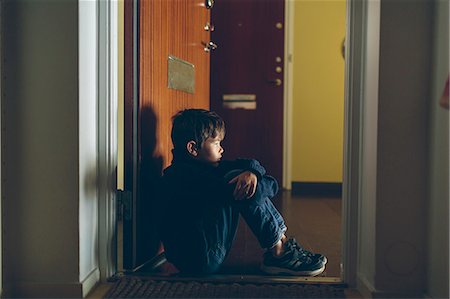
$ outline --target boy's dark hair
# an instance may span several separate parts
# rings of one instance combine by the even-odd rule
[[[221,135],[225,136],[225,125],[223,120],[219,115],[214,112],[202,109],[187,109],[178,112],[172,119],[173,125],[171,135],[173,145],[175,149],[185,149],[188,142],[192,140],[196,142],[198,148],[201,148],[203,142],[210,137],[214,138]]]

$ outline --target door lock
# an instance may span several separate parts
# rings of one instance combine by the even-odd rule
[[[202,44],[204,47],[204,51],[206,52],[210,52],[214,50],[218,47],[214,42],[210,41],[207,43],[202,42]]]

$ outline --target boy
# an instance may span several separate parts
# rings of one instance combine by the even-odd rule
[[[287,229],[283,219],[270,200],[278,192],[278,185],[274,178],[266,174],[265,170],[256,160],[240,159],[233,161],[221,161],[223,150],[221,143],[225,134],[225,126],[223,120],[216,113],[201,109],[187,109],[176,114],[173,118],[173,126],[171,136],[174,148],[172,164],[164,170],[163,181],[167,196],[165,213],[163,218],[162,237],[167,259],[182,272],[193,274],[204,274],[217,272],[231,248],[238,227],[239,213],[243,217],[263,248],[267,248],[261,269],[267,273],[315,276],[323,272],[327,261],[322,254],[314,254],[305,250],[293,239],[288,239],[285,234]]]

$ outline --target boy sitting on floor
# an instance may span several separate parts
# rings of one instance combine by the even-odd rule
[[[261,269],[268,274],[283,274],[313,276],[318,275],[324,271],[327,260],[323,255],[312,253],[304,249],[293,239],[288,239],[285,234],[287,228],[281,215],[270,200],[278,192],[278,185],[275,179],[267,174],[258,161],[251,159],[239,159],[232,161],[221,161],[223,150],[221,143],[225,134],[225,126],[223,120],[216,113],[201,109],[187,109],[178,113],[174,116],[171,136],[174,148],[172,164],[164,170],[163,180],[166,204],[162,227],[162,239],[168,261],[172,263],[182,272],[192,274],[205,274],[217,272],[231,248],[238,226],[239,214],[242,216],[258,240],[261,247],[266,249]]]

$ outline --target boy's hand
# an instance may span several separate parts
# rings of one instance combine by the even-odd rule
[[[236,186],[234,190],[233,195],[236,200],[241,200],[250,198],[254,195],[256,191],[257,181],[257,176],[253,173],[249,171],[245,171],[232,179],[227,183],[231,184],[236,183]]]

